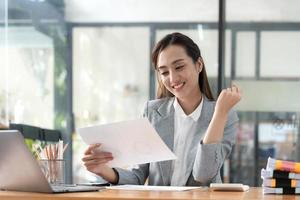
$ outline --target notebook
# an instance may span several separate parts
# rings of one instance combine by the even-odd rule
[[[281,188],[300,188],[300,181],[296,179],[263,179],[263,183],[262,185],[266,187]]]
[[[284,171],[268,169],[261,169],[261,178],[264,179],[272,178],[289,179],[295,179],[300,180],[300,174]]]
[[[24,141],[22,134],[16,130],[2,130],[0,133],[0,190],[21,191],[33,192],[52,193],[74,192],[93,191],[97,191],[105,188],[105,187],[77,185],[58,185],[54,186],[50,185],[42,171],[37,161],[27,147]]]

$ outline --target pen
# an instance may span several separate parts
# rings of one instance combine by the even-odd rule
[[[74,185],[83,186],[99,186],[97,187],[105,186],[109,186],[112,184],[108,183],[78,183]]]

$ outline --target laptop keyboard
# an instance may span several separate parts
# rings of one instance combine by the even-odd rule
[[[101,186],[103,187],[93,186],[84,186],[69,184],[71,185],[53,185],[51,186],[53,191],[56,193],[69,192],[76,192],[93,191],[98,191],[104,189],[105,187]]]

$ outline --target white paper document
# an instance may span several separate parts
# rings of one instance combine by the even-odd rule
[[[147,119],[140,119],[120,122],[102,125],[92,126],[78,129],[78,133],[79,133],[83,141],[87,144],[101,143],[100,150],[112,153],[114,159],[108,162],[108,166],[113,167],[119,167],[153,162],[176,159],[176,157],[173,153],[165,144]]]
[[[200,187],[194,187],[176,186],[155,186],[137,185],[119,185],[115,186],[110,186],[106,187],[107,189],[122,190],[138,190],[155,191],[184,191],[189,190],[202,188]]]
[[[240,183],[211,183],[210,186],[211,189],[212,187],[212,190],[219,191],[245,191],[249,190],[249,186],[248,185],[244,185]]]

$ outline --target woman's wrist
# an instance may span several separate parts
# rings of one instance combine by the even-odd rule
[[[97,173],[96,174],[104,179],[109,182],[113,184],[117,184],[119,180],[119,176],[117,170],[113,168],[108,167],[104,170],[100,170],[102,171]]]
[[[113,182],[110,183],[112,184],[116,184],[114,185],[118,184],[119,180],[119,175],[118,171],[114,168],[111,169],[113,170],[115,174],[115,178]]]
[[[225,109],[223,109],[217,108],[214,113],[214,116],[212,117],[222,118],[222,119],[226,118],[227,120],[227,116],[229,111]]]

